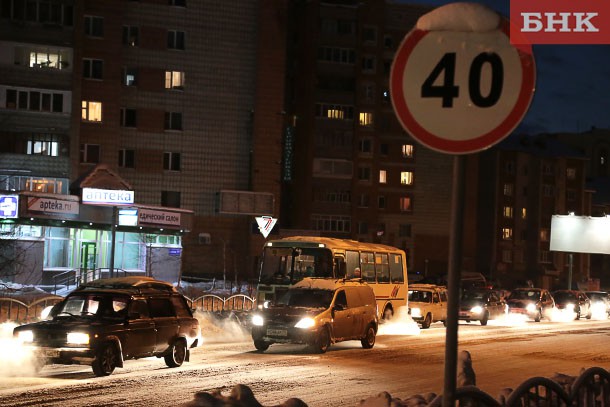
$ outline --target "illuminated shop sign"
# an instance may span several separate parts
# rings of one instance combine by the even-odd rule
[[[28,197],[27,204],[28,211],[32,212],[53,213],[72,215],[79,215],[79,203],[77,202],[58,199],[42,197]]]
[[[113,205],[128,205],[134,203],[134,191],[120,190],[112,190],[88,188],[82,188],[82,203],[86,204]]]
[[[181,222],[181,213],[145,209],[139,208],[138,223],[141,225],[163,225],[180,226]]]
[[[19,198],[18,195],[0,195],[0,218],[18,218],[18,202]]]
[[[138,210],[133,208],[126,208],[124,209],[119,209],[118,216],[118,224],[121,226],[136,226],[138,222]]]

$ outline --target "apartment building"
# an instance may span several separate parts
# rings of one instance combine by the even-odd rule
[[[31,1],[3,0],[0,4],[0,63],[5,73],[0,80],[0,118],[3,140],[0,158],[3,191],[30,191],[77,196],[81,185],[74,185],[101,167],[106,174],[112,174],[120,186],[133,190],[137,204],[184,214],[189,225],[163,237],[169,230],[160,225],[146,239],[148,247],[164,247],[180,259],[182,275],[248,277],[264,239],[253,226],[257,215],[277,216],[279,203],[285,67],[285,5],[283,1],[255,2],[227,1],[148,0],[136,1],[104,0],[92,2],[35,0]],[[94,252],[96,267],[108,267],[108,227],[94,233],[99,248]],[[46,268],[53,262],[49,249],[45,249],[45,262],[35,266]],[[45,224],[35,224],[37,239],[44,240]],[[79,252],[70,267],[79,267]],[[63,238],[68,241],[74,232],[63,232]],[[148,260],[127,267],[139,269]],[[27,223],[22,216],[14,223]]]

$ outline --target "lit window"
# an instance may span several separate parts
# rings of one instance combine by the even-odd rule
[[[414,145],[410,144],[406,144],[402,145],[402,156],[405,158],[412,158],[414,154]]]
[[[548,242],[549,240],[549,230],[545,228],[541,229],[540,230],[540,241],[544,242]]]
[[[178,71],[166,71],[165,76],[165,89],[178,89],[180,90],[184,88],[185,78],[185,73]]]
[[[512,238],[512,228],[502,228],[502,239],[507,240],[511,240]]]
[[[412,211],[412,201],[411,197],[401,197],[400,200],[400,211],[404,212],[408,212]]]
[[[503,210],[503,214],[505,218],[512,218],[513,216],[513,207],[509,206],[504,206]]]
[[[567,178],[572,180],[576,178],[576,169],[574,168],[567,168],[566,173]]]
[[[369,112],[361,112],[359,116],[359,124],[362,126],[371,126],[373,123],[373,114]]]
[[[507,196],[512,196],[513,194],[513,185],[509,183],[505,183],[503,187],[504,195]]]
[[[379,183],[384,184],[387,182],[387,174],[386,170],[380,170],[379,173]]]
[[[414,180],[413,172],[409,171],[402,171],[401,174],[401,184],[404,185],[412,185]]]
[[[336,109],[328,109],[327,116],[328,118],[335,119],[343,119],[344,117],[344,113],[342,110]]]
[[[125,67],[123,70],[123,85],[128,86],[135,86],[136,84],[137,73],[137,69],[133,68]]]
[[[521,218],[525,220],[527,217],[527,210],[524,206],[521,210]]]
[[[86,101],[82,101],[82,120],[92,122],[101,122],[102,118],[102,102]]]

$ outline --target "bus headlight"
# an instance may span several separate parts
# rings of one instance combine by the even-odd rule
[[[421,310],[420,308],[414,307],[415,308],[411,308],[411,316],[414,318],[418,318],[422,317]]]
[[[304,317],[306,318],[302,318],[295,326],[297,328],[303,329],[307,329],[312,327],[315,326],[315,320],[309,317]]]
[[[256,314],[252,316],[252,324],[255,326],[263,326],[264,324],[264,320],[262,316],[257,314]]]
[[[471,308],[471,312],[477,314],[479,314],[483,312],[483,308],[480,306],[475,306]]]
[[[569,304],[566,304],[566,309],[570,311],[574,311],[575,305],[571,303],[567,303]]]
[[[17,338],[20,342],[25,343],[32,343],[34,338],[33,331],[29,330],[24,330],[26,331],[19,331],[17,335]]]
[[[87,333],[77,332],[69,332],[67,335],[67,343],[72,344],[81,345],[88,344],[89,342],[89,336]]]

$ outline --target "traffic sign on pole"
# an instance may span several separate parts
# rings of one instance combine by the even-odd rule
[[[479,32],[413,29],[404,39],[396,53],[390,75],[390,93],[395,112],[402,125],[411,136],[430,148],[444,153],[463,154],[484,150],[508,136],[520,122],[528,109],[533,96],[535,80],[535,65],[530,45],[513,46],[510,42],[509,22],[503,18],[497,30]]]

